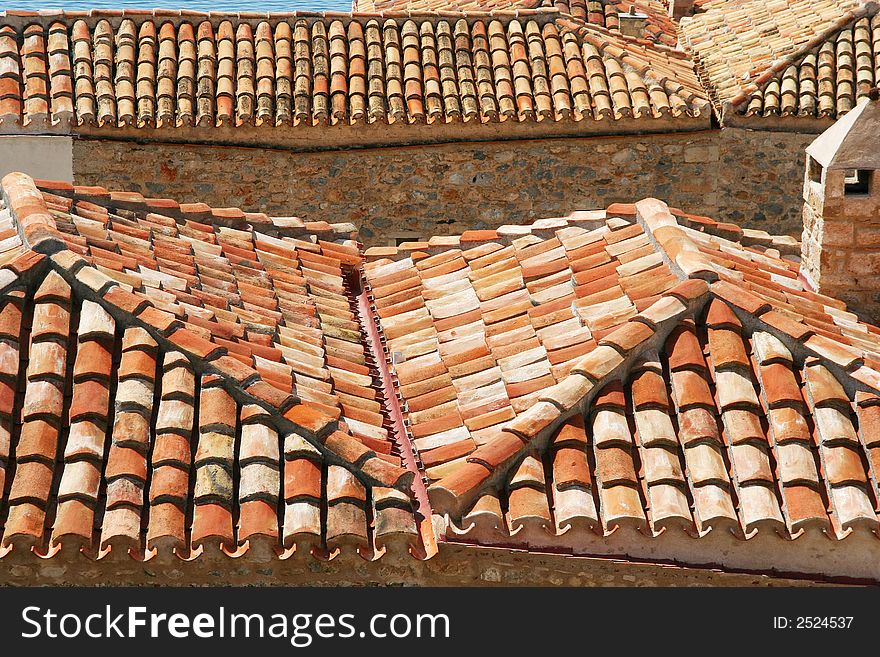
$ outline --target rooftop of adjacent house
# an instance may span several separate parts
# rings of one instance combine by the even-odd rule
[[[0,133],[114,134],[127,137],[288,144],[313,147],[452,140],[679,131],[710,128],[713,107],[724,125],[819,131],[852,109],[879,81],[876,62],[880,48],[880,6],[873,0],[789,0],[768,4],[762,0],[710,0],[694,4],[698,13],[677,23],[661,0],[496,0],[365,0],[354,4],[355,13],[201,13],[184,10],[57,12],[3,12],[0,16]],[[321,144],[304,128],[321,126]]]
[[[759,0],[711,0],[701,6],[702,12],[681,22],[681,34],[686,47],[691,51],[723,122],[728,125],[768,126],[776,119],[786,119],[778,125],[825,126],[845,114],[880,81],[876,61],[880,48],[880,18],[877,3],[872,0],[786,0],[770,3]]]
[[[66,559],[219,559],[266,561],[310,554],[319,560],[354,552],[371,561],[389,553],[429,560],[445,545],[479,545],[742,570],[880,579],[877,556],[880,395],[880,329],[860,321],[842,302],[812,291],[798,274],[798,242],[670,209],[657,200],[421,242],[361,252],[352,228],[41,181],[12,173],[2,180],[4,234],[0,270],[0,557],[29,564],[38,556]]]
[[[202,14],[184,11],[103,11],[35,14],[7,11],[0,19],[0,132],[54,132],[102,135],[109,129],[142,136],[265,139],[269,128],[337,127],[338,139],[381,139],[378,128],[401,130],[413,139],[480,125],[492,135],[580,132],[651,131],[709,127],[711,108],[686,53],[644,40],[633,39],[551,8],[515,9],[486,12],[385,12],[369,14]]]
[[[670,17],[666,4],[657,0],[637,0],[633,1],[615,0],[355,0],[353,6],[355,12],[420,11],[444,11],[455,10],[471,12],[480,12],[513,9],[554,8],[567,15],[594,25],[605,27],[611,32],[627,32],[627,16],[641,23],[636,30],[639,38],[673,47],[678,44],[677,25]]]

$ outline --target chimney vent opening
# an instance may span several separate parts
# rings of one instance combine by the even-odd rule
[[[845,172],[844,183],[844,196],[865,196],[869,194],[872,170],[850,169]]]
[[[808,157],[809,177],[810,181],[814,183],[821,183],[822,179],[822,167],[813,157]]]

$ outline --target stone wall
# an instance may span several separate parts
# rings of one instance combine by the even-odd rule
[[[74,171],[76,183],[137,191],[149,196],[192,201],[332,222],[354,221],[367,245],[394,243],[395,239],[423,237],[533,220],[655,196],[675,207],[775,233],[801,234],[803,151],[813,135],[727,129],[675,134],[505,141],[308,152],[233,147],[82,139],[74,144]]]
[[[830,580],[765,573],[728,572],[715,568],[628,561],[624,559],[596,558],[489,548],[441,543],[437,554],[426,561],[391,551],[377,561],[367,562],[353,551],[345,550],[330,562],[298,554],[286,560],[255,558],[252,550],[235,560],[233,568],[226,556],[205,554],[187,563],[168,554],[143,563],[122,552],[110,553],[98,562],[77,552],[60,553],[51,559],[39,559],[31,553],[11,553],[3,559],[0,571],[0,585],[99,586],[206,586],[531,586],[608,587],[617,586],[666,587],[670,586],[809,587],[847,584]]]

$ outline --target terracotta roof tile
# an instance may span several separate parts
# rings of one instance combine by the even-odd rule
[[[600,509],[606,532],[620,524],[637,526],[649,519],[656,531],[666,527],[694,528],[702,533],[725,523],[740,530],[743,536],[766,530],[797,533],[806,528],[830,526],[820,496],[826,485],[830,498],[840,498],[840,527],[856,521],[855,490],[866,485],[866,471],[853,443],[841,443],[839,430],[831,435],[827,458],[822,479],[813,458],[809,433],[796,440],[793,434],[777,433],[771,420],[770,445],[764,439],[759,419],[763,411],[754,392],[768,366],[787,367],[792,380],[797,375],[791,360],[785,362],[764,346],[755,361],[712,363],[712,371],[719,387],[718,415],[722,426],[733,436],[744,435],[740,426],[747,416],[754,417],[758,434],[723,444],[712,412],[707,415],[707,431],[697,431],[691,411],[679,407],[677,423],[671,421],[667,395],[657,393],[658,380],[662,390],[663,359],[674,360],[675,346],[667,354],[646,357],[632,375],[592,398],[595,461],[575,460],[578,451],[562,452],[552,449],[554,467],[549,472],[559,479],[547,483],[556,496],[574,480],[579,482],[580,500],[578,510],[562,505],[563,518],[583,518],[583,527],[595,527],[596,509]],[[737,386],[721,378],[730,374],[743,378],[750,394],[727,405],[723,399]],[[828,379],[824,385],[834,391],[817,396],[818,410],[840,398],[842,403],[849,398]],[[784,400],[788,412],[803,413],[806,409],[802,401]],[[601,482],[599,498],[589,494],[593,477]],[[768,342],[767,334],[755,332],[752,343]],[[687,359],[681,372],[699,376]],[[746,336],[740,335],[742,353],[750,351]],[[635,444],[643,470],[634,469]],[[580,463],[576,477],[564,474],[576,463]],[[841,495],[834,492],[847,486],[857,488]],[[695,516],[690,515],[688,496],[692,496]],[[818,426],[835,426],[817,416]],[[709,337],[702,337],[706,347],[714,353]],[[817,375],[828,377],[827,371],[820,366]],[[565,428],[556,440],[564,444]],[[722,311],[715,306],[712,317],[718,317]],[[724,463],[727,458],[732,466],[730,473]],[[677,438],[675,426],[679,426],[681,444]],[[634,443],[629,427],[636,429]],[[618,413],[622,420],[610,421]],[[613,402],[621,395],[628,399]],[[625,414],[634,414],[628,423]]]
[[[565,315],[566,303],[555,304],[551,322],[536,329],[537,307],[505,305],[468,317],[466,333],[446,336],[435,327],[442,318],[426,322],[416,338],[392,331],[385,334],[390,368],[403,373],[402,401],[412,401],[411,373],[426,365],[438,369],[436,385],[451,380],[456,396],[437,407],[466,417],[471,404],[514,412],[475,430],[454,417],[434,434],[416,433],[415,448],[432,459],[426,471],[433,511],[449,514],[449,538],[494,544],[577,551],[591,535],[629,528],[657,537],[672,529],[703,537],[725,527],[744,540],[755,535],[792,536],[818,529],[843,537],[850,528],[874,527],[867,510],[875,487],[870,448],[859,442],[858,426],[870,427],[871,403],[866,401],[858,422],[853,413],[852,382],[845,388],[834,377],[863,364],[859,353],[838,350],[845,336],[831,332],[828,343],[812,344],[813,333],[775,307],[769,275],[796,272],[796,262],[782,258],[769,236],[749,247],[735,240],[746,237],[708,221],[697,224],[660,207],[651,220],[562,227],[548,233],[537,226],[498,231],[494,242],[462,255],[457,246],[435,247],[426,266],[411,262],[404,251],[367,252],[366,281],[414,273],[422,283],[416,286],[428,317],[443,293],[456,297],[488,280],[514,281],[501,295],[530,295],[528,274],[536,264],[557,263],[533,276],[568,271],[572,288],[603,281],[591,294],[612,290],[609,298],[627,298],[611,272],[590,280],[573,270],[571,251],[606,254],[594,268],[627,254],[627,243],[650,229],[669,228],[657,247],[661,254],[694,253],[693,267],[683,267],[644,313],[621,317],[609,334],[590,326],[591,315]],[[508,364],[527,370],[556,349],[540,350],[557,326],[570,339],[596,342],[564,372],[529,405],[517,405],[499,384]],[[828,313],[830,328],[843,327],[845,311],[791,280],[789,306],[804,314]],[[458,275],[437,285],[423,272],[453,262]],[[510,332],[523,346],[496,359],[498,337]],[[480,354],[463,373],[446,357],[456,353]],[[755,271],[754,284],[732,275],[743,266]],[[718,280],[710,284],[698,277],[711,269]],[[440,468],[432,456],[449,445]],[[376,307],[384,302],[372,287]]]
[[[789,0],[771,6],[751,0],[737,0],[733,2],[707,2],[701,12],[681,23],[683,39],[692,51],[703,76],[720,106],[726,121],[733,124],[741,116],[763,119],[813,120],[839,117],[848,111],[877,84],[872,59],[876,54],[878,22],[876,5],[855,0],[812,2]]]
[[[775,256],[773,238],[767,235],[755,248],[730,239],[744,239],[744,235],[710,220],[697,221],[661,205],[645,223],[650,231],[666,226],[660,246],[681,268],[642,315],[618,317],[617,324],[632,318],[636,323],[609,333],[588,314],[566,315],[566,303],[551,301],[552,311],[510,303],[535,294],[534,281],[568,271],[576,297],[607,311],[609,300],[627,299],[617,276],[631,275],[627,264],[657,266],[647,250],[627,260],[627,254],[646,246],[641,225],[615,220],[588,230],[555,220],[556,234],[536,226],[497,230],[495,240],[462,257],[454,241],[417,265],[395,250],[368,251],[367,280],[373,282],[376,307],[387,307],[379,290],[386,281],[420,275],[423,303],[420,337],[415,342],[379,314],[393,363],[402,379],[404,401],[416,400],[409,374],[430,365],[437,381],[452,379],[461,416],[467,419],[471,400],[490,400],[494,409],[509,403],[517,418],[499,416],[497,425],[460,426],[454,420],[437,429],[436,440],[420,430],[415,445],[432,451],[445,443],[470,451],[466,429],[470,427],[477,450],[465,458],[490,470],[470,469],[458,475],[460,453],[455,451],[442,467],[428,468],[434,507],[466,514],[468,507],[498,496],[480,496],[526,453],[529,444],[556,422],[549,406],[531,407],[503,394],[496,382],[513,366],[528,369],[555,349],[540,350],[556,325],[567,331],[586,331],[575,340],[598,336],[598,346],[582,352],[585,357],[557,375],[559,383],[537,398],[565,412],[587,399],[596,414],[595,450],[632,445],[632,429],[611,419],[628,405],[613,401],[621,392],[591,397],[592,381],[613,377],[624,360],[650,342],[659,325],[679,323],[713,289],[738,310],[719,299],[710,303],[708,315],[695,317],[712,328],[698,330],[694,322],[678,324],[664,350],[672,374],[659,395],[657,381],[663,381],[662,366],[642,368],[631,382],[637,434],[647,448],[683,449],[682,460],[693,486],[696,515],[691,519],[685,479],[670,485],[660,472],[676,472],[668,452],[649,453],[650,480],[663,486],[651,491],[662,526],[695,527],[696,532],[727,524],[748,535],[761,528],[782,531],[784,502],[774,491],[771,448],[762,422],[764,402],[770,406],[768,420],[786,449],[810,429],[783,414],[804,411],[796,380],[763,389],[758,375],[773,376],[765,367],[780,365],[791,378],[795,374],[774,342],[776,333],[809,349],[809,332],[795,330],[764,296],[771,289],[738,285],[726,268],[747,266],[756,273],[788,274],[794,265]],[[637,490],[614,490],[613,484],[635,486],[639,480],[623,473],[618,451],[596,454],[596,468],[609,461],[606,527],[609,519],[640,527],[648,515],[623,511],[641,495]],[[466,306],[457,308],[471,328],[460,337],[443,334],[444,316],[428,317],[440,307],[431,270],[443,277],[439,286],[450,285],[452,301],[472,289],[483,295],[480,314]],[[757,348],[767,362],[755,365],[750,357],[751,345],[742,328],[741,312],[767,318],[762,325],[773,334],[755,330]],[[482,347],[477,361],[463,371],[455,361],[442,369],[456,339]],[[596,526],[588,506],[601,509],[603,499],[582,500],[585,526]],[[792,302],[802,309],[813,303],[811,293],[799,289]],[[725,279],[710,286],[695,277],[711,270]],[[503,282],[495,297],[480,291]],[[506,334],[520,341],[511,352],[507,348]],[[417,401],[411,410],[419,415],[427,410]],[[678,257],[684,252],[695,254],[688,264]],[[503,297],[509,304],[499,307],[492,300]],[[444,396],[443,409],[456,407]],[[640,389],[639,381],[655,381]],[[525,505],[536,511],[535,499]],[[714,254],[723,249],[727,260]]]
[[[438,18],[434,12],[373,10],[368,14],[215,15],[214,23],[194,16],[171,18],[155,13],[81,16],[72,13],[32,17],[23,27],[0,25],[0,59],[4,73],[0,90],[0,125],[87,130],[115,127],[140,130],[233,127],[291,126],[489,122],[574,121],[668,116],[706,117],[707,102],[685,53],[675,50],[675,27],[657,1],[645,0],[643,8],[651,14],[645,40],[621,37],[614,20],[608,22],[601,11],[589,25],[577,16],[578,8],[521,8],[508,5],[494,12],[478,6],[473,14],[458,13]],[[617,5],[608,4],[609,16],[616,18]]]
[[[389,0],[358,0],[354,5],[354,11],[367,13],[412,12],[455,11],[472,13],[481,12],[494,12],[538,8],[555,9],[576,19],[609,29],[614,32],[620,32],[619,14],[630,13],[644,14],[647,20],[641,38],[674,47],[677,42],[677,26],[669,16],[667,8],[661,3],[652,1],[629,3],[595,0]]]
[[[21,336],[31,335],[25,354],[27,370],[18,392],[10,387],[8,409],[0,417],[4,429],[23,423],[9,444],[0,441],[0,463],[11,493],[3,502],[3,545],[53,552],[81,549],[95,558],[113,549],[127,551],[135,558],[168,557],[173,549],[181,556],[226,551],[292,549],[302,539],[305,552],[332,553],[344,535],[357,535],[361,552],[369,559],[395,541],[406,548],[420,545],[410,487],[414,475],[401,466],[401,446],[386,420],[386,402],[376,388],[377,366],[366,346],[350,269],[356,263],[343,244],[322,247],[302,229],[272,229],[274,234],[255,232],[240,213],[221,212],[199,239],[187,231],[187,219],[151,215],[137,196],[87,194],[106,204],[104,218],[98,228],[79,214],[81,201],[74,187],[66,204],[52,203],[56,232],[81,250],[82,258],[62,249],[48,267],[20,282],[22,292],[4,291],[1,384],[16,382]],[[360,487],[360,516],[337,517],[337,499],[322,494],[324,474],[319,466],[310,535],[297,529],[307,519],[296,494],[285,511],[284,534],[279,536],[282,437],[286,465],[304,454],[309,463],[330,462],[330,471]],[[228,309],[240,309],[262,289],[271,289],[273,272],[279,276],[278,299],[292,298],[312,313],[238,316]],[[187,279],[170,279],[157,252],[190,257],[219,245],[204,283],[198,262]],[[232,294],[217,308],[157,295],[215,285],[209,271],[222,275]],[[98,254],[111,259],[136,245],[140,256],[136,262],[121,260],[120,268],[135,284],[100,275],[92,266]],[[12,177],[5,188],[15,222],[25,197],[40,211],[40,194],[26,179]],[[213,338],[215,332],[247,351],[273,357],[277,362],[253,355],[233,364]],[[364,505],[381,502],[382,537],[373,534]],[[297,491],[302,475],[285,467],[285,490]],[[274,368],[288,368],[286,391],[273,387],[279,380]],[[291,270],[304,282],[286,297]],[[369,492],[378,482],[386,485],[380,495]],[[286,440],[296,430],[308,437]],[[188,329],[191,314],[202,322]],[[332,509],[324,524],[321,507]],[[133,227],[143,242],[131,241]]]
[[[39,554],[80,550],[96,559],[121,550],[138,559],[251,554],[253,559],[308,553],[327,560],[341,550],[376,559],[385,549],[430,556],[431,521],[440,540],[578,553],[619,553],[714,564],[723,540],[726,565],[808,571],[863,572],[843,555],[857,542],[826,543],[876,530],[877,454],[878,331],[859,322],[841,303],[810,291],[797,277],[792,245],[687,216],[652,199],[612,213],[543,220],[529,226],[501,227],[471,240],[431,240],[420,257],[407,248],[369,250],[361,257],[350,233],[330,240],[269,218],[254,224],[242,213],[201,208],[198,225],[179,203],[157,217],[140,197],[69,188],[65,203],[29,190],[26,179],[11,178],[12,196],[50,211],[58,238],[69,246],[11,273],[0,297],[0,464],[7,495],[0,503],[4,549],[20,554],[32,545]],[[646,296],[636,296],[643,275],[661,282]],[[677,532],[697,538],[683,557]],[[119,264],[99,275],[97,258]],[[773,549],[752,550],[755,538]]]

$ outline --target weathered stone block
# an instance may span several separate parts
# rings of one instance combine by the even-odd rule
[[[696,162],[714,162],[718,160],[720,156],[720,147],[716,145],[706,144],[694,144],[686,147],[684,151],[685,162],[695,163]]]
[[[824,221],[820,238],[824,249],[830,246],[839,246],[850,247],[854,244],[855,232],[855,227],[853,222],[849,221]]]
[[[853,274],[859,276],[873,276],[880,275],[880,251],[875,252],[854,252],[848,259],[848,271]],[[863,289],[868,288],[875,289],[880,287],[880,280],[875,281],[862,281],[859,287]]]

